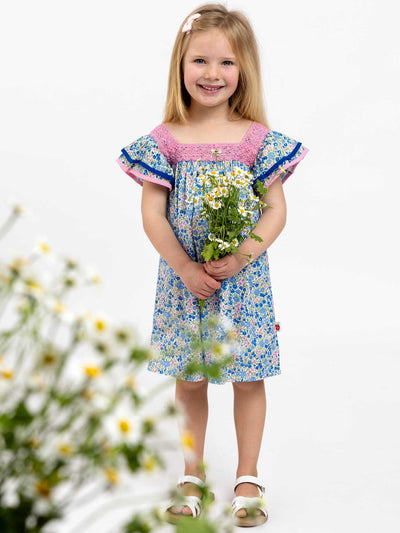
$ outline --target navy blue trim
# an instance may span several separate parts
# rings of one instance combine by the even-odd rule
[[[134,164],[139,163],[142,167],[151,172],[159,176],[164,178],[173,183],[174,183],[174,178],[163,172],[153,168],[148,165],[142,161],[138,159],[132,159],[126,150],[125,148],[121,150],[123,155],[124,155],[129,162],[129,163]]]
[[[282,158],[277,162],[266,172],[260,175],[257,179],[262,180],[266,179],[270,174],[274,172],[282,163],[283,162],[290,159],[297,153],[300,148],[302,144],[301,142],[298,142],[293,150],[289,155],[285,156]]]

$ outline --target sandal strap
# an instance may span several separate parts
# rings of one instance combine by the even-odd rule
[[[188,495],[183,497],[179,502],[173,501],[170,502],[166,509],[168,513],[172,507],[182,506],[184,507],[186,506],[190,508],[192,514],[191,517],[196,517],[200,515],[202,508],[201,499],[195,496]],[[186,516],[190,516],[183,513],[173,513],[177,517]]]
[[[202,509],[201,502],[200,498],[199,498],[195,496],[185,496],[183,501],[181,504],[182,506],[186,506],[190,508],[193,517],[196,517],[200,515]]]
[[[183,486],[185,482],[190,482],[200,487],[204,487],[205,486],[205,482],[199,478],[195,476],[191,475],[185,475],[181,477],[180,477],[178,481],[178,487],[179,487]]]
[[[237,478],[235,482],[234,491],[238,485],[245,482],[254,484],[258,487],[262,494],[265,493],[265,487],[263,484],[257,477],[249,475],[245,475]]]
[[[232,511],[235,515],[240,509],[244,509],[247,511],[255,508],[260,510],[265,516],[269,516],[266,508],[265,501],[261,498],[256,497],[252,497],[236,496],[232,502]]]
[[[182,517],[186,516],[199,517],[202,511],[202,500],[200,496],[180,494],[176,500],[171,500],[169,504],[165,511],[171,520],[173,516],[174,523]],[[178,481],[177,488],[180,489],[183,487],[184,483],[189,482],[194,484],[200,487],[204,487],[206,485],[205,482],[196,476],[189,475],[185,475],[180,477]],[[188,507],[191,511],[191,515],[184,513],[172,513],[172,508],[179,506]]]

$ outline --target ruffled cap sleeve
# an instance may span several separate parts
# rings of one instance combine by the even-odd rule
[[[174,184],[174,175],[173,170],[166,158],[160,150],[155,140],[149,135],[145,135],[123,148],[120,155],[117,159],[117,162],[124,171],[139,184],[143,186],[143,181],[150,181],[164,186],[171,190]]]
[[[309,150],[302,143],[295,140],[282,133],[276,131],[270,130],[261,145],[256,158],[253,169],[254,181],[260,180],[267,186],[273,183],[279,176],[283,184],[294,171],[297,165],[305,156]]]

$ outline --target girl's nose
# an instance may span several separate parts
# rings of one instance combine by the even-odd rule
[[[205,75],[207,79],[219,79],[219,70],[218,65],[216,65],[212,63],[210,63],[207,68]]]

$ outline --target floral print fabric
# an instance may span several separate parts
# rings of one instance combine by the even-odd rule
[[[174,174],[164,155],[160,151],[157,144],[153,138],[147,135],[141,137],[133,143],[122,149],[122,153],[117,160],[122,169],[138,183],[142,185],[144,180],[148,180],[159,184],[171,189],[174,183]]]
[[[225,324],[231,325],[235,331],[237,349],[233,355],[233,363],[224,368],[221,379],[208,378],[211,383],[218,383],[260,380],[280,373],[280,359],[267,250],[234,276],[222,281],[220,289],[206,301],[202,312],[196,297],[188,291],[183,283],[164,259],[160,257],[151,342],[158,354],[148,364],[148,370],[191,381],[199,381],[205,378],[199,374],[187,376],[184,372],[185,367],[192,358],[211,364],[215,356],[210,352],[193,349],[193,336],[198,335],[200,323],[205,324],[209,318],[218,314],[221,325],[213,332],[203,329],[203,337],[214,335],[217,341],[223,341]],[[254,122],[240,143],[194,144],[179,143],[163,124],[123,149],[118,161],[125,172],[141,184],[146,179],[167,187],[169,191],[167,217],[179,241],[186,252],[194,261],[204,262],[201,253],[208,230],[205,221],[200,217],[202,186],[199,176],[206,170],[232,171],[236,166],[254,175],[253,186],[258,178],[268,185],[280,176],[283,183],[293,172],[298,163],[309,151],[303,145],[283,134],[269,130],[260,124]],[[221,151],[216,164],[210,151],[216,148]],[[254,224],[260,215],[254,213]],[[248,193],[254,190],[250,182]]]

